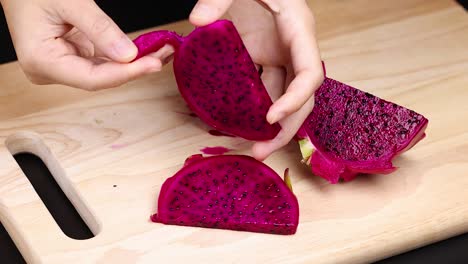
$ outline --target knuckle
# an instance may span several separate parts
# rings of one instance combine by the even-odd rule
[[[322,84],[325,79],[325,75],[323,71],[323,70],[321,71],[316,71],[315,76],[314,78],[319,85]]]
[[[96,91],[100,90],[104,88],[102,84],[99,82],[95,80],[88,80],[80,84],[79,88],[84,89],[82,90],[92,91]]]
[[[311,10],[305,10],[306,12],[304,16],[305,18],[305,20],[307,24],[312,26],[315,27],[316,25],[316,20]]]
[[[111,19],[105,16],[98,16],[92,24],[91,27],[91,34],[95,35],[99,35],[103,34],[111,29],[112,25]]]
[[[97,91],[105,89],[118,87],[121,83],[116,81],[109,82],[105,80],[100,80],[96,77],[87,80],[79,85],[79,88],[89,91]]]
[[[322,67],[319,67],[321,68],[317,70],[312,68],[308,69],[304,72],[306,77],[305,77],[307,81],[306,81],[310,87],[306,90],[310,90],[312,93],[313,94],[318,87],[322,84],[325,79],[325,75],[323,69],[322,71]]]
[[[281,132],[283,133],[279,133],[275,141],[276,144],[275,144],[278,148],[283,146],[289,143],[290,139],[288,133],[287,135],[286,131]]]
[[[308,18],[308,20],[311,26],[313,26],[314,30],[316,26],[316,20],[312,14],[310,14]]]
[[[300,99],[296,99],[294,103],[290,104],[289,107],[285,108],[284,112],[285,112],[286,115],[290,115],[298,111],[302,106],[303,104],[298,100],[303,100],[302,98]]]
[[[121,73],[117,75],[107,72],[103,69],[103,65],[99,66],[100,65],[93,65],[89,70],[86,80],[81,83],[80,85],[82,89],[90,91],[96,91],[105,89],[118,87],[124,83],[128,80],[128,75],[125,71],[119,72]]]
[[[304,106],[305,106],[308,112],[309,114],[310,112],[313,108],[315,104],[315,96],[311,96],[307,102],[306,102]]]
[[[71,86],[73,86],[80,89],[88,91],[96,91],[100,89],[100,84],[90,75],[85,78],[83,78],[79,83],[75,83]]]
[[[87,76],[79,86],[81,87],[79,88],[89,91],[96,91],[102,89],[103,84],[101,83],[103,82],[99,81],[99,76],[97,73],[96,66],[92,66],[89,71],[89,73]]]
[[[52,82],[48,80],[41,77],[35,75],[29,74],[25,72],[25,74],[28,80],[33,84],[40,85],[44,85],[51,84]]]
[[[42,63],[41,59],[35,56],[27,56],[23,57],[18,57],[18,61],[25,75],[30,82],[34,84],[42,85],[46,84],[50,84],[51,83],[47,80],[43,74],[44,67],[41,67]]]
[[[38,67],[39,69],[38,65],[40,64],[38,58],[34,56],[19,56],[18,59],[20,65],[23,70],[29,74],[32,74]]]
[[[278,142],[278,148],[280,148],[286,145],[290,142],[290,138],[285,136],[283,136]]]

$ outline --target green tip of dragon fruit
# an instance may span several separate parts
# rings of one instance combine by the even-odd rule
[[[302,163],[308,164],[309,161],[315,149],[313,145],[309,139],[307,138],[305,138],[298,141],[300,148],[300,149],[302,156]]]
[[[293,191],[292,184],[289,172],[289,168],[286,168],[284,174],[284,181],[287,186],[290,190],[292,193]]]

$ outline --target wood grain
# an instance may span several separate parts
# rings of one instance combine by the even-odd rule
[[[236,138],[213,137],[206,132],[208,128],[195,118],[179,113],[187,110],[177,91],[170,66],[162,72],[140,79],[118,88],[94,93],[85,92],[58,85],[38,86],[29,84],[16,62],[0,66],[0,207],[0,218],[27,260],[32,263],[153,263],[157,262],[194,263],[359,263],[372,261],[468,231],[468,176],[468,88],[468,18],[466,12],[451,0],[407,0],[385,1],[359,0],[318,0],[309,2],[317,17],[320,46],[329,76],[421,112],[430,120],[426,139],[394,162],[401,168],[393,174],[385,176],[364,176],[351,183],[331,185],[312,175],[299,162],[300,154],[294,142],[265,161],[278,172],[289,166],[301,209],[300,225],[296,235],[287,237],[239,232],[159,225],[149,222],[149,215],[155,211],[157,196],[163,180],[178,170],[187,155],[199,152],[202,147],[220,145],[235,149],[234,153],[250,154],[250,143]],[[80,241],[65,237],[10,154],[22,151],[34,152],[43,159],[97,237]],[[192,28],[186,21],[163,27],[187,34]]]

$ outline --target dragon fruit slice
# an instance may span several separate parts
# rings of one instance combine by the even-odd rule
[[[341,179],[348,181],[354,179],[358,173],[391,173],[396,169],[391,162],[393,158],[409,149],[424,137],[428,121],[425,117],[413,111],[384,100],[327,77],[315,95],[315,107],[295,136],[299,141],[304,162],[311,166],[313,173],[335,184]],[[139,57],[155,51],[168,42],[176,48],[174,59],[174,70],[179,89],[184,98],[192,109],[203,121],[219,130],[251,140],[265,140],[273,138],[281,130],[279,125],[269,125],[266,121],[266,114],[272,103],[256,69],[235,28],[231,22],[223,20],[204,27],[198,28],[185,38],[168,31],[156,31],[139,37],[135,42],[139,48]]]
[[[337,183],[340,179],[347,181],[354,179],[358,173],[366,173],[385,174],[393,172],[396,168],[392,164],[392,159],[399,154],[409,149],[426,136],[425,131],[428,121],[425,117],[413,111],[329,78],[327,78],[315,94],[315,107],[302,126],[297,135],[304,160],[311,168],[313,173],[333,183]]]
[[[249,140],[262,141],[274,138],[280,130],[280,126],[276,124],[270,125],[266,120],[266,114],[272,104],[271,99],[263,84],[252,60],[232,22],[225,20],[220,20],[206,26],[197,28],[186,37],[182,37],[173,32],[167,31],[155,31],[140,36],[133,41],[139,49],[138,58],[156,51],[166,44],[174,46],[175,50],[173,66],[178,87],[181,94],[193,112],[202,120],[209,125],[217,129]]]
[[[297,230],[299,215],[299,207],[297,199],[280,176],[265,164],[247,156],[237,155],[226,155],[207,157],[200,155],[194,155],[186,160],[184,167],[173,176],[167,179],[163,185],[159,195],[157,213],[151,217],[152,221],[165,224],[246,231],[287,235],[294,234]]]

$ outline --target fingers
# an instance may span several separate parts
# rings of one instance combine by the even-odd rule
[[[265,159],[275,151],[279,149],[288,144],[297,132],[304,121],[310,113],[313,107],[314,103],[314,98],[312,97],[307,100],[307,101],[298,111],[285,118],[280,122],[282,129],[274,139],[268,141],[256,142],[253,147],[253,155],[256,159],[261,160]]]
[[[49,68],[47,78],[51,83],[59,83],[78,88],[91,91],[107,88],[115,87],[148,73],[161,70],[162,65],[160,61],[148,56],[131,63],[127,63],[123,64],[109,61],[94,62],[78,56],[72,55],[65,55],[48,64]]]
[[[172,45],[166,44],[160,49],[153,53],[147,54],[146,57],[151,58],[153,58],[159,61],[164,65],[168,63],[170,61],[175,50],[174,49]],[[106,57],[104,53],[100,50],[96,48],[95,47],[94,53],[94,57]]]
[[[199,0],[193,9],[190,15],[189,19],[191,23],[197,26],[203,26],[211,23],[223,16],[231,5],[234,0]]]
[[[105,57],[105,55],[103,54],[98,55],[96,50],[92,42],[80,31],[76,28],[72,28],[69,32],[62,37],[65,40],[71,44],[76,48],[78,54],[83,57]]]
[[[130,62],[137,56],[137,49],[135,45],[105,13],[96,5],[94,1],[85,0],[83,1],[56,1],[59,3],[65,2],[62,7],[58,9],[63,20],[66,21],[77,28],[84,33],[95,46],[99,50],[107,57],[118,62]]]
[[[167,44],[164,46],[156,52],[148,55],[147,56],[154,58],[160,61],[164,65],[168,63],[171,59],[174,52],[175,52],[174,47],[168,44]]]
[[[301,0],[291,0],[287,5],[280,1],[281,5],[279,14],[275,15],[275,20],[278,26],[279,34],[283,42],[290,50],[293,73],[295,77],[282,97],[278,99],[270,109],[267,115],[267,119],[269,123],[275,123],[292,114],[302,108],[313,95],[316,89],[320,86],[323,81],[324,77],[319,49],[315,35],[315,24],[313,16],[305,1]]]
[[[268,92],[272,101],[274,102],[283,94],[286,76],[286,71],[283,67],[265,66],[263,68],[263,72],[261,77],[264,85]]]
[[[280,9],[280,7],[276,1],[274,0],[258,0],[256,1],[263,5],[266,9],[273,13],[279,13]]]
[[[299,73],[293,80],[287,89],[286,93],[277,100],[271,107],[267,115],[267,121],[272,124],[277,122],[282,119],[294,113],[304,106],[306,103],[313,95],[316,89],[320,86],[323,81],[323,75],[319,72],[321,69],[315,70],[305,70]]]
[[[282,67],[264,66],[261,78],[273,102],[274,102],[280,97],[284,90],[285,80],[286,76],[286,72],[284,68]]]
[[[315,31],[313,18],[311,13],[307,12],[308,8],[304,1],[296,0],[292,0],[286,5],[282,2],[279,13],[275,15],[275,20],[277,24],[280,35],[284,45],[289,48],[291,56],[291,65],[288,69],[286,80],[287,89],[285,94],[274,103],[267,114],[267,120],[271,123],[280,122],[282,129],[278,135],[272,140],[261,142],[257,142],[253,147],[253,156],[260,160],[267,158],[270,154],[284,146],[292,139],[297,132],[304,121],[312,110],[314,103],[314,99],[313,95],[316,89],[320,86],[324,79],[319,50],[315,36]]]

